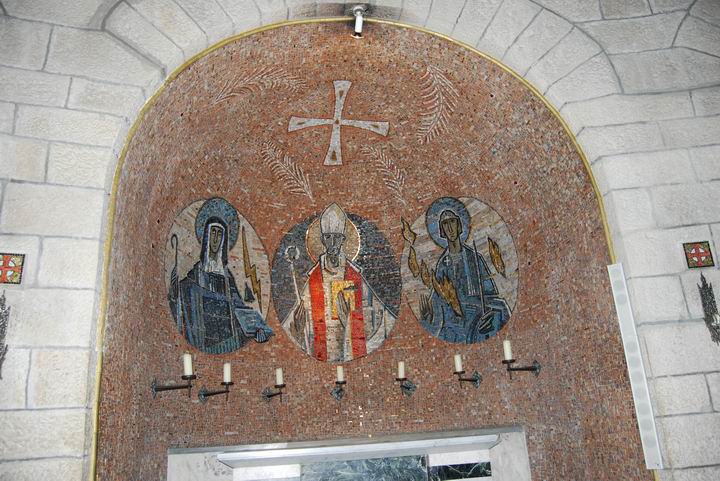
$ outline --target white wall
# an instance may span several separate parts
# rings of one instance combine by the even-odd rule
[[[94,395],[98,299],[101,288],[102,249],[111,180],[128,129],[140,107],[168,75],[186,59],[224,37],[266,24],[289,19],[336,14],[333,6],[322,2],[275,0],[0,0],[0,97],[0,251],[26,252],[28,261],[23,286],[5,288],[12,310],[8,357],[0,384],[0,480],[77,480],[87,473]],[[700,273],[686,269],[681,242],[711,240],[716,250],[720,241],[720,0],[387,0],[378,2],[391,17],[449,35],[500,59],[530,81],[561,111],[587,154],[602,191],[619,260],[625,265],[652,392],[667,470],[660,477],[676,481],[719,479],[720,471],[720,346],[714,345],[704,325],[696,285]],[[720,294],[720,270],[703,270]]]

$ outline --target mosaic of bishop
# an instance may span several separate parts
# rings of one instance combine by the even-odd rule
[[[295,304],[282,325],[301,345],[305,352],[322,361],[341,362],[364,356],[378,347],[386,338],[395,321],[395,317],[374,292],[362,274],[360,267],[347,258],[344,247],[347,239],[346,230],[350,223],[344,211],[336,204],[330,204],[321,215],[320,224],[321,241],[324,251],[307,274],[308,278]]]

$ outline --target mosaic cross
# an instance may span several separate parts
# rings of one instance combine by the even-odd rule
[[[25,256],[22,254],[8,254],[0,253],[0,284],[19,284],[21,283],[24,260]]]
[[[689,268],[708,267],[714,266],[714,262],[709,242],[708,240],[703,242],[698,242],[684,243],[683,246],[685,252],[687,264]]]
[[[326,118],[307,118],[292,116],[289,121],[288,132],[292,132],[303,129],[320,126],[332,125],[332,130],[329,147],[324,161],[324,165],[342,165],[341,138],[341,127],[345,126],[358,128],[370,131],[383,136],[387,135],[389,128],[388,122],[382,122],[358,120],[351,120],[342,118],[342,114],[346,98],[352,82],[345,80],[337,80],[333,82],[335,93],[335,102],[334,115],[332,119]]]

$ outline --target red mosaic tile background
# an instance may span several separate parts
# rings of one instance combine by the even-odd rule
[[[172,81],[142,121],[128,152],[118,195],[101,394],[98,478],[104,480],[165,480],[167,448],[374,436],[390,433],[438,431],[520,424],[526,428],[533,480],[651,480],[644,467],[625,364],[605,266],[610,262],[599,210],[588,174],[560,122],[521,82],[486,59],[439,38],[411,30],[371,23],[363,40],[352,39],[348,25],[332,23],[280,27],[233,42],[197,61]],[[192,202],[214,196],[226,197],[254,227],[271,257],[286,230],[333,202],[372,221],[386,235],[400,262],[403,245],[399,218],[416,219],[437,196],[476,197],[494,208],[505,220],[514,239],[520,265],[518,302],[510,322],[499,335],[475,345],[453,345],[436,339],[418,324],[404,298],[392,336],[373,354],[346,364],[347,392],[341,403],[330,397],[336,368],[304,355],[284,333],[272,308],[267,322],[278,335],[265,345],[252,343],[230,354],[210,355],[190,348],[177,331],[168,308],[164,263],[167,235],[176,215]],[[387,138],[351,127],[342,129],[343,166],[322,166],[330,135],[328,127],[287,133],[290,116],[332,116],[332,80],[352,80],[343,116],[390,122]],[[460,93],[446,133],[423,145],[416,136],[422,110],[421,79],[429,64],[441,71]],[[182,352],[193,352],[198,385],[217,386],[222,377],[222,362],[232,361],[235,384],[228,402],[217,396],[203,406],[180,391],[150,398],[150,380],[179,381]],[[285,191],[261,159],[260,143],[271,140],[286,152],[310,175],[314,200]],[[301,90],[265,89],[214,102],[224,85],[263,66],[280,66],[307,84]],[[391,194],[376,167],[361,155],[362,146],[384,146],[406,175],[402,198]],[[541,361],[543,369],[539,377],[521,373],[510,381],[501,362],[504,338],[512,339],[516,357],[522,362]],[[477,369],[485,379],[479,390],[458,383],[452,373],[452,354],[462,353],[467,370]],[[260,391],[273,383],[274,367],[284,367],[288,388],[283,403],[261,401]],[[419,385],[411,398],[403,397],[394,378],[398,360],[406,361],[409,377]]]

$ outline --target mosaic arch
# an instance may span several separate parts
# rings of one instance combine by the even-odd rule
[[[614,316],[605,267],[610,260],[597,198],[582,158],[559,120],[536,95],[507,70],[474,52],[425,32],[372,23],[363,42],[351,38],[344,23],[282,25],[228,42],[198,58],[169,82],[146,112],[129,143],[118,198],[103,383],[98,458],[99,479],[163,479],[168,448],[366,436],[377,433],[448,430],[510,424],[524,425],[529,439],[539,440],[550,425],[556,435],[552,443],[532,443],[533,478],[585,479],[587,473],[610,473],[607,479],[642,479],[643,467],[619,335],[606,321]],[[189,344],[179,331],[169,300],[174,260],[172,232],[179,213],[193,205],[180,246],[195,246],[184,261],[178,250],[178,284],[200,260],[203,242],[194,225],[204,202],[223,198],[246,223],[249,244],[252,230],[270,258],[263,272],[260,251],[250,256],[262,288],[260,314],[273,334],[264,344],[251,338],[239,349],[219,354],[191,348],[197,368],[210,385],[221,375],[223,362],[232,362],[238,388],[225,401],[200,408],[182,396],[164,396],[157,402],[143,402],[137,386],[148,385],[149,369],[163,381],[176,380],[180,368],[178,360]],[[497,335],[470,345],[444,341],[417,322],[419,301],[403,291],[409,253],[401,219],[413,226],[439,198],[459,201],[468,211],[473,243],[496,283],[497,297],[507,304],[508,319]],[[354,280],[341,270],[335,283],[322,281],[325,328],[352,310],[364,318],[342,330],[342,345],[335,340],[336,362],[346,362],[347,400],[363,409],[337,407],[329,393],[335,373],[331,366],[298,348],[308,326],[315,328],[312,302],[295,324],[295,311],[312,291],[308,275],[334,248],[358,268]],[[552,365],[533,385],[507,384],[497,375],[503,336],[511,336],[516,352]],[[459,351],[495,388],[483,390],[481,396],[461,396],[451,379],[452,354]],[[398,360],[407,360],[408,374],[419,381],[411,410],[404,409],[392,371]],[[258,393],[271,384],[273,369],[283,366],[288,389],[281,405],[264,403]],[[485,236],[497,243],[508,276],[517,262],[517,287],[502,287],[500,269],[482,243]],[[432,240],[414,246],[419,262],[437,270],[444,247]],[[231,263],[233,254],[242,260],[241,239],[229,251],[228,263],[239,295],[245,303],[245,265]],[[375,313],[392,325],[382,343],[368,345],[367,321]],[[589,437],[603,446],[629,446],[622,452],[589,453],[582,447]],[[478,220],[471,213],[485,205],[497,214],[503,224]],[[538,407],[531,399],[552,399],[566,415]],[[322,217],[333,211],[336,227],[323,233]],[[143,436],[122,420],[130,415],[142,421]],[[516,253],[501,238],[506,226]],[[342,215],[353,224],[340,233]],[[357,348],[364,333],[367,356]],[[579,434],[577,416],[587,420]],[[413,231],[421,235],[422,219]],[[171,413],[172,427],[163,421]]]

